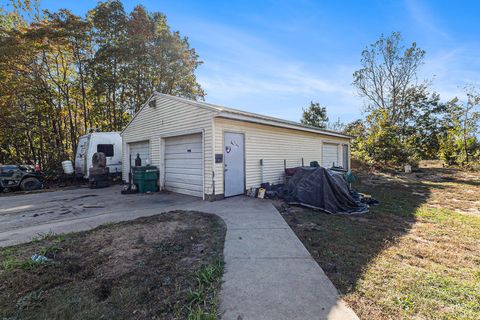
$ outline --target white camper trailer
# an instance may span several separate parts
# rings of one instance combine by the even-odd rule
[[[92,157],[95,152],[103,152],[106,157],[106,164],[109,169],[111,175],[121,175],[122,167],[122,139],[119,132],[93,132],[88,134],[87,134],[80,137],[75,158],[75,174],[84,178],[88,178],[89,168],[92,167]]]

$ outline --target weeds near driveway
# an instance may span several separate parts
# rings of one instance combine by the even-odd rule
[[[187,308],[189,312],[188,315],[188,320],[214,320],[220,318],[219,309],[219,292],[221,284],[221,281],[224,269],[224,264],[221,260],[214,263],[214,264],[204,267],[196,273],[196,286],[192,289],[188,289],[188,303]]]

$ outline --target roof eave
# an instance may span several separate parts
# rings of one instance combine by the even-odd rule
[[[238,110],[215,105],[207,103],[174,96],[154,91],[152,95],[147,100],[132,118],[125,128],[121,132],[121,136],[131,123],[152,98],[156,96],[164,97],[172,100],[176,100],[185,103],[211,111],[215,113],[214,117],[219,117],[268,125],[302,131],[316,133],[339,138],[350,139],[356,138],[353,136],[331,131],[319,129],[313,127],[307,126],[291,121],[286,120]]]
[[[330,136],[339,138],[350,139],[354,138],[354,137],[335,132],[327,131],[310,127],[306,127],[299,125],[291,124],[273,120],[266,118],[265,120],[261,117],[255,117],[248,115],[244,115],[228,111],[222,111],[217,113],[215,117],[228,119],[248,122],[261,124],[301,131],[308,132]]]

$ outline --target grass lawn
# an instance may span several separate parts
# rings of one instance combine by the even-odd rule
[[[370,194],[380,201],[380,205],[371,207],[371,213],[360,216],[344,216],[330,215],[299,207],[281,206],[283,216],[341,293],[344,299],[362,319],[480,319],[480,174],[437,168],[422,168],[420,173],[394,175],[378,174],[365,175],[355,187],[359,191]]]
[[[214,215],[189,212],[171,212],[132,221],[105,225],[90,231],[63,235],[47,234],[29,243],[0,249],[0,319],[200,319],[216,319],[218,315],[218,297],[223,271],[223,250],[226,228],[222,220]],[[35,264],[30,258],[36,252],[48,257],[49,261]]]

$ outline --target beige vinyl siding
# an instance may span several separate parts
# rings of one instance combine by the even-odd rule
[[[223,154],[224,148],[223,132],[236,132],[245,134],[245,147],[246,187],[247,189],[253,186],[259,186],[262,181],[260,159],[263,159],[263,182],[268,182],[275,184],[283,182],[284,164],[285,159],[287,163],[287,167],[293,167],[302,165],[302,156],[305,165],[309,165],[310,162],[315,160],[321,163],[322,157],[322,142],[330,142],[344,144],[349,144],[349,138],[337,138],[325,135],[296,130],[221,118],[215,118],[214,122],[215,134],[215,140],[213,144],[215,147],[215,153]],[[215,172],[215,194],[223,194],[223,163],[219,164],[214,164]]]
[[[164,146],[163,146],[165,138],[180,135],[203,132],[205,161],[204,162],[204,177],[205,181],[211,181],[212,171],[212,122],[213,112],[176,99],[169,98],[158,95],[153,95],[151,99],[156,99],[156,107],[152,108],[147,104],[137,113],[135,117],[122,133],[123,147],[125,151],[123,153],[123,164],[122,168],[124,180],[128,180],[128,156],[127,143],[132,142],[150,140],[150,148],[151,164],[159,167],[161,172],[160,183],[163,187],[164,171],[164,163],[163,158]],[[211,184],[206,182],[204,192],[208,194],[212,194]]]

